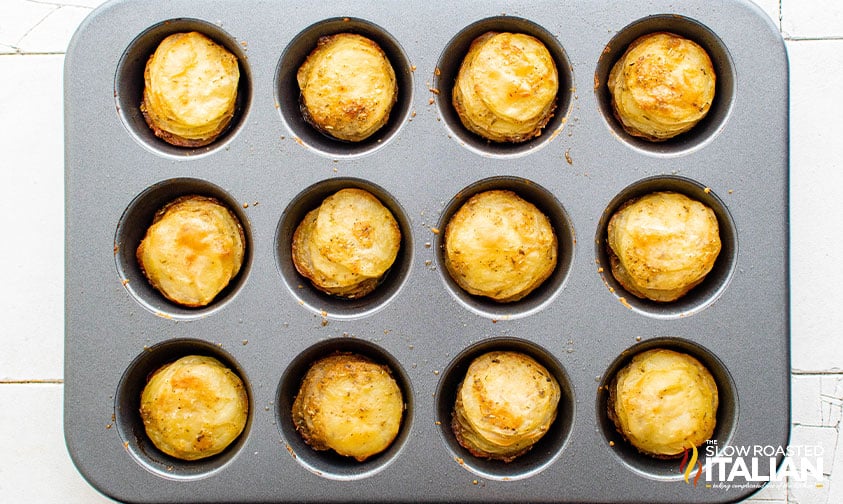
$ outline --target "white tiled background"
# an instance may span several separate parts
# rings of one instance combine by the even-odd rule
[[[73,467],[64,445],[62,419],[63,301],[63,171],[62,66],[67,43],[78,25],[103,0],[0,0],[0,229],[5,237],[0,245],[2,303],[0,321],[0,503],[110,503],[85,483]],[[782,31],[789,52],[791,76],[791,221],[793,425],[791,444],[823,446],[825,481],[821,486],[769,487],[746,502],[761,503],[837,504],[843,502],[843,447],[839,435],[843,406],[843,272],[841,211],[836,205],[843,187],[843,0],[755,0]]]

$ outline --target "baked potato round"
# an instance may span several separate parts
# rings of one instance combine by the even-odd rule
[[[687,354],[667,349],[656,348],[642,352],[633,357],[630,363],[618,372],[611,382],[609,391],[608,414],[620,434],[641,452],[659,458],[674,458],[682,455],[684,450],[699,446],[712,437],[716,423],[718,404],[718,392],[716,382],[708,369],[695,358]]]
[[[214,357],[191,355],[179,359],[160,368],[152,375],[141,393],[140,414],[148,437],[157,448],[170,456],[189,461],[210,457],[224,451],[245,429],[249,410],[248,397],[242,380]]]
[[[556,417],[561,390],[557,380],[536,360],[525,354],[512,351],[491,351],[472,360],[464,379],[458,387],[452,418],[452,429],[459,443],[475,456],[509,462],[526,452],[545,435]]]
[[[611,217],[607,229],[607,240],[611,271],[614,277],[622,287],[635,296],[661,302],[670,302],[680,298],[704,280],[713,267],[721,249],[718,221],[712,209],[682,194],[673,192],[655,192],[626,203]]]
[[[147,123],[157,136],[173,145],[187,147],[200,147],[211,143],[228,127],[235,113],[240,74],[237,57],[199,32],[174,33],[164,39],[147,61],[144,73],[144,85],[143,98],[140,108]]]
[[[350,33],[341,33],[321,37],[316,47],[297,71],[297,81],[300,88],[301,107],[305,120],[321,132],[335,138],[351,142],[358,142],[366,139],[386,124],[393,106],[397,102],[398,92],[396,74],[387,56],[376,42],[361,35]]]
[[[306,443],[316,450],[332,450],[341,455],[351,457],[361,462],[387,449],[396,437],[400,429],[404,410],[404,403],[402,393],[388,366],[377,363],[366,357],[358,354],[336,354],[318,360],[310,367],[303,380],[292,407],[292,419],[297,431],[301,434]]]
[[[474,40],[460,67],[452,92],[452,103],[464,126],[473,133],[494,142],[522,142],[540,135],[556,108],[559,77],[554,59],[541,41],[529,35],[518,33],[487,32]]]
[[[544,282],[554,271],[557,261],[558,245],[556,235],[548,218],[534,205],[508,190],[490,190],[473,195],[450,219],[446,227],[444,237],[444,263],[451,278],[463,289],[470,294],[488,297],[499,302],[512,302],[523,298]]]
[[[715,96],[716,75],[710,57],[702,47],[694,42],[672,33],[660,32],[642,36],[632,42],[623,55],[613,66],[608,77],[608,87],[615,116],[630,135],[657,142],[666,140],[689,130],[707,115]]]
[[[189,307],[207,306],[239,273],[245,256],[246,244],[243,229],[238,219],[231,210],[214,198],[196,195],[187,195],[171,201],[156,213],[153,221],[136,251],[139,266],[151,285],[172,302]]]
[[[377,198],[367,191],[356,188],[345,188],[326,198],[319,207],[307,213],[294,232],[292,243],[292,258],[297,271],[310,280],[314,287],[326,293],[347,298],[359,298],[374,290],[396,259],[401,243],[401,231],[392,213]]]

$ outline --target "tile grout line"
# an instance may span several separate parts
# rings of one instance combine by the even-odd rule
[[[64,384],[64,379],[20,379],[16,380],[12,379],[4,379],[0,381],[0,385],[11,385],[34,384]]]
[[[9,57],[32,56],[54,56],[58,55],[63,56],[67,53],[64,51],[58,51],[52,52],[48,51],[42,52],[20,52],[16,51],[14,52],[0,52],[0,57]]]

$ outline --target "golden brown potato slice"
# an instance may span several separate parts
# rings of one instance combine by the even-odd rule
[[[721,249],[718,221],[713,211],[701,203],[676,192],[655,192],[628,203],[612,216],[607,229],[611,271],[613,275],[624,288],[635,296],[662,302],[671,302],[683,296],[702,281],[712,269]]]
[[[710,57],[703,48],[694,42],[671,33],[660,32],[646,35],[635,40],[613,67],[608,78],[608,85],[615,115],[629,134],[653,141],[662,141],[688,131],[707,115],[715,96],[716,75]]]
[[[243,262],[246,247],[243,230],[238,219],[229,209],[214,198],[192,195],[179,198],[169,203],[157,212],[137,250],[136,254],[142,271],[152,285],[168,299],[183,306],[200,307],[209,304],[230,282],[239,272]]]
[[[452,428],[459,443],[477,457],[489,458],[509,462],[526,452],[547,432],[556,417],[561,391],[557,381],[547,370],[533,358],[519,352],[507,351],[492,351],[477,358],[471,363],[464,379],[458,388],[452,422]]]
[[[500,302],[509,302],[521,299],[543,283],[554,271],[557,261],[557,239],[549,219],[537,208],[511,191],[505,190],[491,190],[474,195],[452,216],[446,227],[444,238],[444,258],[446,267],[450,275],[459,286],[472,295],[485,296]]]
[[[155,446],[164,453],[183,460],[196,460],[219,454],[242,433],[247,421],[249,405],[244,385],[236,374],[212,357],[191,355],[179,359],[158,369],[149,380],[141,395],[140,413],[148,436]]]
[[[452,93],[452,102],[464,126],[471,131],[487,139],[497,142],[522,142],[540,135],[542,130],[552,116],[555,109],[559,80],[554,60],[545,46],[538,39],[525,34],[488,32],[473,41],[461,65]]]
[[[292,244],[292,256],[296,269],[312,283],[318,289],[329,294],[349,298],[360,297],[369,293],[378,285],[380,277],[367,278],[353,272],[342,264],[334,263],[322,256],[312,243],[312,238],[320,208],[308,212],[294,233]]]
[[[229,125],[234,115],[240,74],[236,57],[224,48],[198,32],[174,33],[163,40],[147,62],[144,74],[145,85],[140,108],[148,124],[157,136],[174,145],[189,147],[204,146],[214,141]]]
[[[354,142],[362,141],[372,135],[387,123],[392,107],[397,102],[398,92],[395,72],[386,55],[378,44],[363,36],[350,33],[341,33],[320,38],[317,45],[297,72],[297,79],[301,92],[302,111],[306,120],[321,132],[339,139]]]
[[[346,188],[335,193],[324,200],[319,207],[308,213],[296,229],[292,243],[292,258],[296,269],[318,289],[329,294],[350,298],[361,297],[374,290],[396,259],[401,243],[400,229],[392,213],[375,197],[367,191],[355,188]]]
[[[337,354],[319,360],[312,365],[305,376],[292,406],[292,416],[294,424],[306,442],[316,450],[333,450],[341,455],[351,457],[361,462],[387,449],[398,434],[402,421],[404,406],[402,393],[388,366],[376,363],[364,356],[355,354]]]
[[[610,384],[608,414],[615,424],[619,433],[641,452],[659,458],[669,458],[681,456],[685,450],[701,445],[713,436],[718,405],[718,390],[713,377],[707,368],[690,355],[666,349],[652,349],[635,355],[629,364],[619,371]]]

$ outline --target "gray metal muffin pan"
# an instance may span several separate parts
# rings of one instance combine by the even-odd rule
[[[727,502],[747,497],[753,488],[718,489],[684,483],[678,460],[661,461],[637,454],[616,434],[605,413],[605,383],[633,352],[660,344],[694,353],[713,370],[722,396],[715,438],[720,446],[787,445],[789,433],[788,64],[781,36],[764,14],[749,2],[472,1],[445,6],[427,2],[263,2],[255,0],[123,0],[98,8],[82,25],[70,45],[65,62],[66,245],[65,431],[68,450],[83,476],[103,494],[128,502],[540,501],[545,502]],[[679,190],[712,205],[722,228],[723,251],[707,280],[681,301],[663,306],[626,295],[609,273],[602,239],[609,214],[628,197],[658,189]],[[510,188],[547,212],[561,241],[560,264],[542,287],[521,302],[502,305],[465,295],[447,276],[441,261],[441,232],[448,218],[473,192],[488,188]],[[519,145],[490,145],[462,129],[449,102],[450,86],[470,40],[488,30],[525,31],[543,40],[554,56],[562,79],[556,114],[543,136]],[[387,451],[362,463],[308,448],[292,428],[289,412],[299,381],[312,360],[337,350],[362,352],[390,365],[404,392],[407,408],[400,435]],[[559,415],[550,432],[529,453],[509,464],[477,459],[458,446],[448,427],[455,389],[472,356],[499,347],[518,349],[535,356],[555,374],[564,389]],[[612,117],[605,82],[611,64],[638,34],[666,29],[695,39],[711,53],[718,76],[717,98],[708,117],[690,133],[658,145],[628,137]],[[188,192],[216,196],[234,209],[244,225],[248,246],[247,260],[237,280],[208,308],[190,309],[173,306],[150,288],[138,270],[133,253],[153,213],[167,201]],[[159,41],[169,33],[196,29],[225,45],[238,56],[242,71],[239,108],[231,130],[207,148],[181,150],[153,137],[138,111],[144,63]],[[394,212],[403,233],[402,251],[382,286],[369,297],[347,302],[321,295],[294,271],[288,248],[297,220],[329,193],[346,186],[369,188]],[[224,454],[190,464],[164,455],[148,442],[137,411],[145,376],[161,364],[191,352],[216,355],[238,372],[248,388],[251,410],[245,432]],[[401,93],[389,123],[373,138],[359,144],[338,143],[313,131],[300,116],[294,71],[322,34],[355,31],[380,42],[396,69]]]

